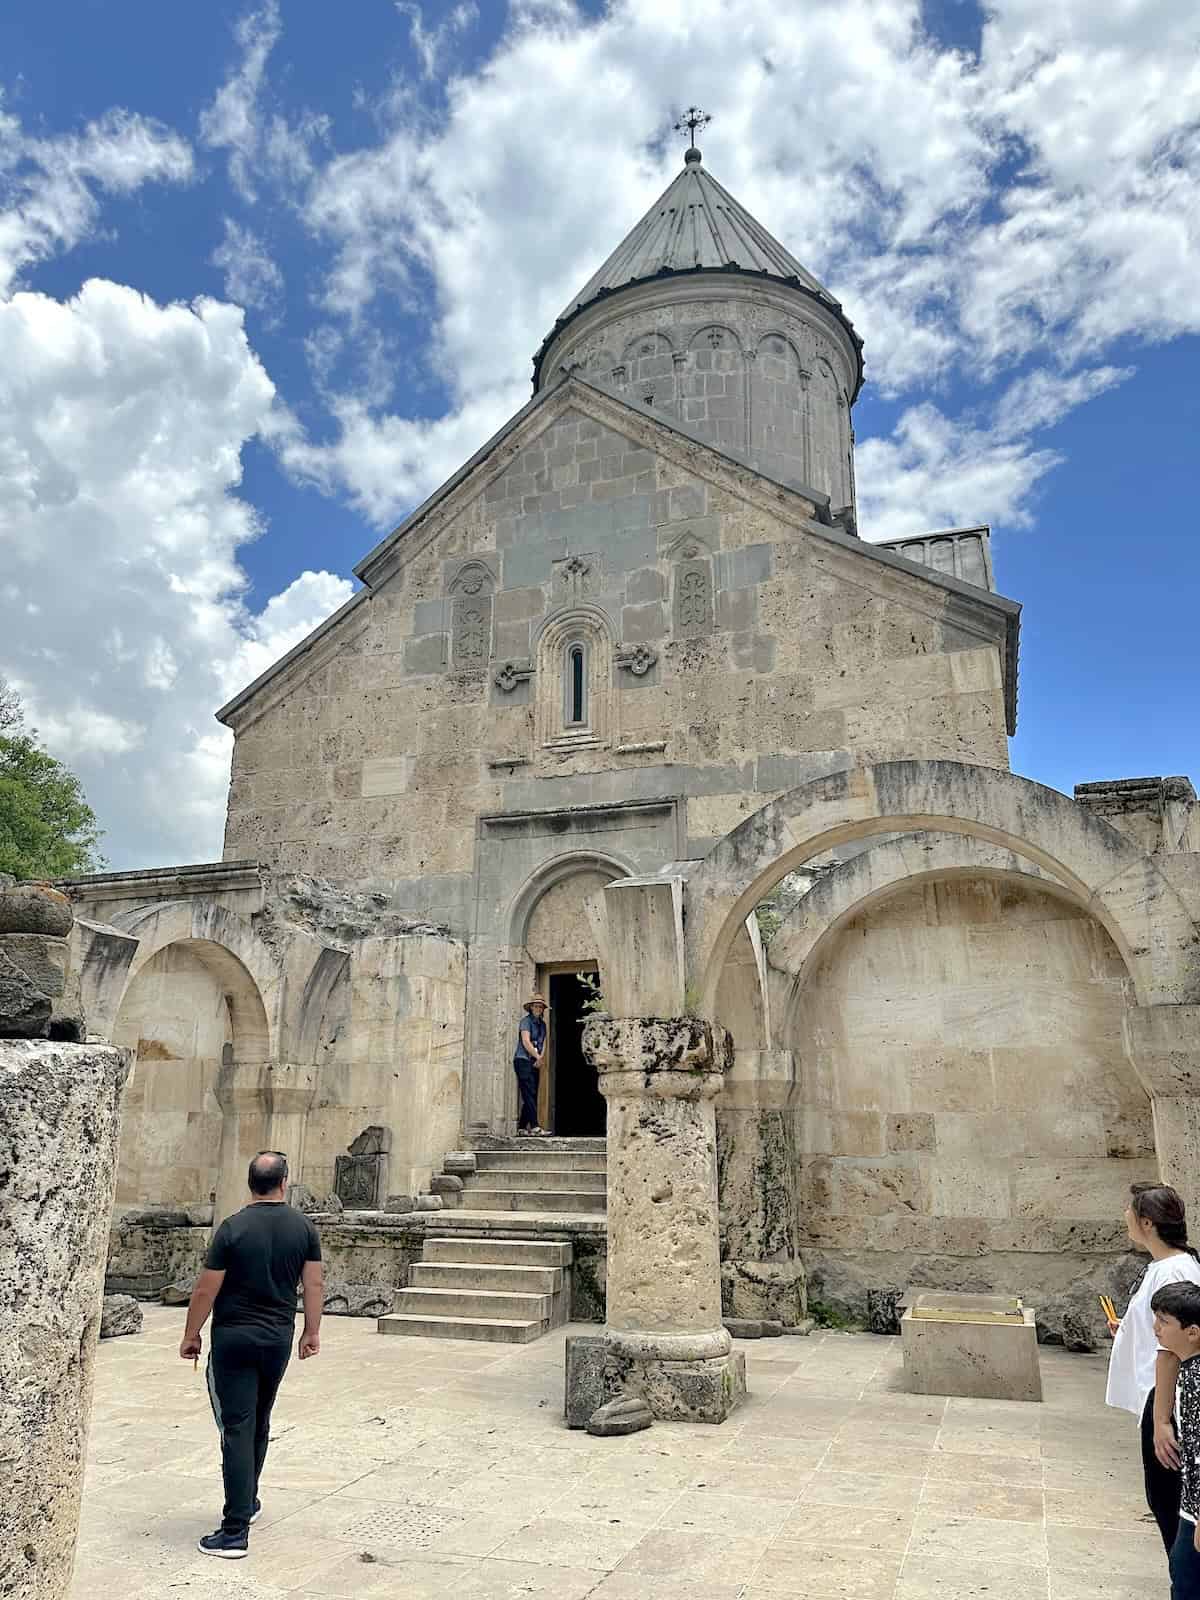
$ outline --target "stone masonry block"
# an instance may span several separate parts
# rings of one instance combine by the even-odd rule
[[[908,1389],[913,1393],[1041,1402],[1042,1396],[1035,1311],[1025,1307],[1021,1323],[992,1323],[915,1319],[911,1307],[900,1320],[905,1374]]]
[[[642,605],[627,605],[621,611],[621,633],[625,644],[633,644],[654,641],[664,638],[668,631],[664,605],[660,601]]]
[[[665,597],[665,581],[662,574],[654,567],[648,567],[629,573],[626,584],[626,597],[629,605],[638,605],[661,600]]]
[[[742,632],[755,628],[758,613],[756,589],[751,588],[738,589],[723,589],[718,592],[716,608],[716,625],[719,629]]]
[[[39,991],[53,1000],[63,994],[68,956],[68,940],[35,933],[0,933],[0,951],[29,981]]]
[[[719,589],[740,589],[766,582],[771,576],[773,546],[766,544],[756,544],[737,549],[718,552],[715,561],[716,584]]]
[[[603,1335],[572,1335],[567,1338],[565,1348],[565,1383],[564,1416],[568,1428],[584,1428],[591,1417],[608,1397],[605,1391],[606,1343]]]
[[[425,675],[443,672],[445,665],[445,642],[443,634],[438,633],[408,639],[404,643],[404,671],[411,675]]]

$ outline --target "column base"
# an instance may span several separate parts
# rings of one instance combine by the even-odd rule
[[[623,1369],[621,1391],[643,1396],[656,1420],[718,1424],[724,1422],[744,1399],[747,1392],[744,1352],[737,1351],[708,1360],[684,1362],[640,1360],[610,1355],[610,1363]]]
[[[604,1334],[569,1336],[566,1349],[565,1416],[569,1427],[584,1427],[595,1409],[621,1395],[635,1395],[644,1398],[656,1420],[719,1424],[727,1419],[746,1396],[745,1353],[729,1350],[699,1359],[669,1359],[644,1351],[634,1354],[613,1344]]]

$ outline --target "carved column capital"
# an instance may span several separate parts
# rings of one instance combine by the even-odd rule
[[[657,1097],[667,1099],[715,1099],[733,1062],[733,1041],[726,1029],[698,1018],[616,1018],[598,1015],[586,1022],[582,1041],[586,1055],[596,1066],[602,1095]]]

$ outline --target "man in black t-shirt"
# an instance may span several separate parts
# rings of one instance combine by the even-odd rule
[[[290,1357],[298,1283],[303,1287],[304,1329],[296,1351],[301,1360],[318,1354],[324,1288],[319,1237],[310,1220],[286,1202],[287,1160],[280,1152],[260,1152],[249,1167],[250,1204],[220,1223],[192,1295],[179,1356],[196,1360],[201,1352],[201,1329],[212,1311],[212,1346],[207,1369],[208,1392],[221,1438],[225,1503],[221,1528],[198,1541],[202,1552],[235,1560],[248,1554],[248,1527],[259,1515],[258,1485],[267,1451],[272,1407]]]

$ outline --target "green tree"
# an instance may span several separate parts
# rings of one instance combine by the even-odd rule
[[[98,871],[105,864],[98,848],[101,835],[95,815],[86,801],[79,781],[65,766],[40,747],[34,732],[26,732],[19,698],[0,677],[0,871],[21,879],[62,877]]]

